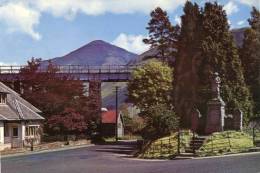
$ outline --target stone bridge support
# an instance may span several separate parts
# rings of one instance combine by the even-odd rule
[[[91,100],[91,108],[92,106],[93,110],[96,110],[95,113],[96,111],[101,118],[101,108],[102,104],[101,89],[101,82],[102,84],[101,80],[93,80],[89,81],[89,97]]]

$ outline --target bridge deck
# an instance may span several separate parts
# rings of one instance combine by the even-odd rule
[[[62,66],[55,66],[56,71],[55,76],[59,78],[67,77],[75,79],[77,79],[85,81],[96,80],[100,80],[106,82],[122,82],[127,81],[130,79],[131,73],[137,66],[115,65],[99,66],[77,65],[66,65]],[[0,80],[3,81],[9,81],[22,80],[23,76],[21,74],[21,70],[27,68],[27,66],[0,66]],[[45,67],[42,67],[38,68],[37,73],[43,73],[41,74],[47,73],[47,68]]]

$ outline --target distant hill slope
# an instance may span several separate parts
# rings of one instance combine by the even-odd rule
[[[95,40],[68,54],[63,56],[51,59],[50,59],[52,63],[59,65],[89,65],[93,66],[110,65],[123,65],[127,64],[130,60],[135,59],[138,55],[127,51],[127,50],[123,49],[111,44],[101,40]],[[48,64],[48,61],[43,61],[42,64],[44,66]]]
[[[156,54],[156,52],[158,51],[154,48],[155,49],[151,49],[141,54],[136,58],[131,60],[129,63],[131,65],[138,64],[142,64],[147,61],[146,57],[154,57],[152,56]],[[232,29],[231,32],[233,36],[235,42],[238,47],[241,47],[243,43],[244,33],[244,31],[248,28],[239,28],[237,29]]]
[[[91,65],[95,66],[108,65],[124,65],[128,64],[131,60],[135,59],[139,56],[126,50],[108,43],[101,40],[95,40],[85,45],[80,48],[75,50],[68,54],[63,56],[51,59],[50,58],[51,62],[57,65]],[[121,90],[119,92],[119,103],[123,103],[126,98],[125,93],[126,95],[126,83],[116,83],[102,83],[102,105],[105,107],[111,106],[114,107],[115,105],[115,91],[114,93],[115,86],[120,86]],[[48,65],[48,60],[41,62],[42,67]]]
[[[241,47],[243,43],[244,35],[244,33],[247,28],[237,28],[239,29],[234,29],[230,31],[232,32],[236,45],[239,47]]]

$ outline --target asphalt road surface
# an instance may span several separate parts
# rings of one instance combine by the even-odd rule
[[[76,149],[70,150],[45,153],[22,156],[11,157],[2,159],[2,173],[260,173],[260,154],[253,154],[219,158],[201,159],[178,160],[162,161],[148,161],[132,159],[128,154],[132,152],[133,146],[126,144],[119,145],[102,145]]]

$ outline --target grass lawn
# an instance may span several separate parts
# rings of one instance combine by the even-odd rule
[[[164,158],[170,158],[175,156],[178,152],[178,135],[177,133],[173,133],[172,135],[166,137],[160,138],[152,142],[139,156],[141,158],[155,159]],[[184,131],[181,136],[180,139],[180,150],[183,151],[184,151],[185,146],[188,145],[190,140],[192,136],[192,133],[189,131]]]
[[[226,131],[224,132],[217,132],[208,137],[204,143],[197,153],[201,156],[205,156],[220,155],[228,153],[235,153],[247,151],[248,149],[254,147],[252,137],[247,134],[243,132],[231,131]]]

